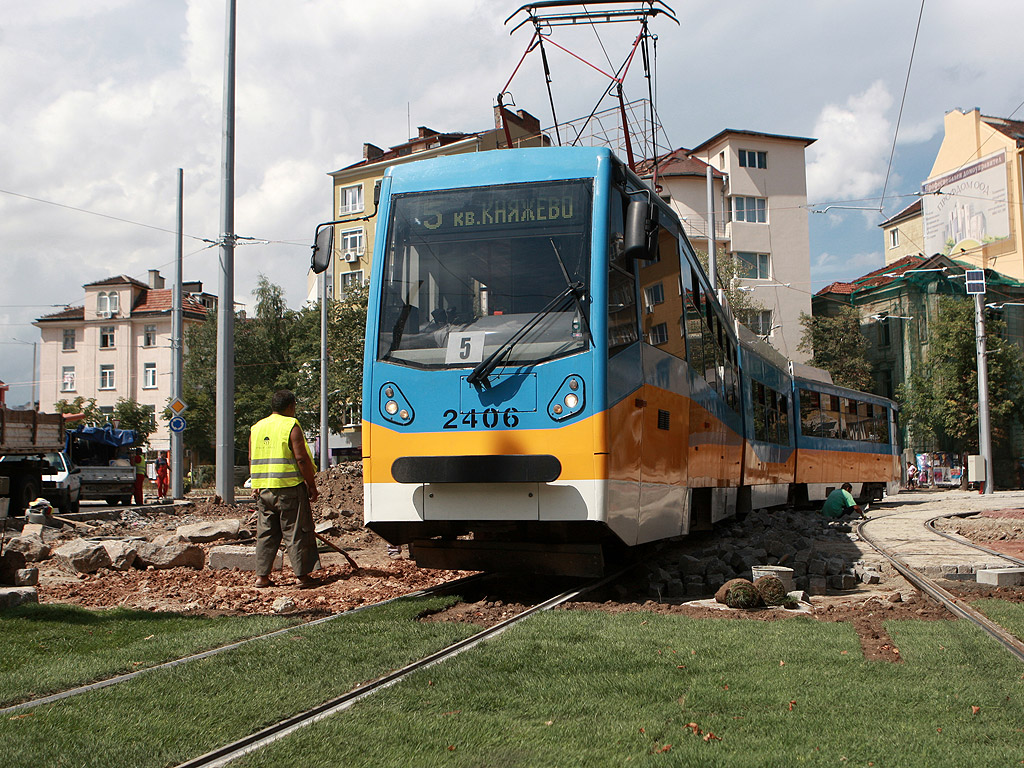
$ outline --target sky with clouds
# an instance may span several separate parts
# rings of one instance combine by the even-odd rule
[[[207,243],[219,237],[226,7],[225,0],[4,0],[0,29],[0,379],[12,384],[10,403],[24,403],[31,397],[32,319],[83,299],[82,284],[122,273],[144,280],[151,267],[173,275],[177,168],[184,168],[184,275],[218,293],[219,253]],[[921,4],[920,0],[797,0],[768,4],[751,0],[667,0],[681,23],[656,17],[658,113],[670,146],[695,146],[726,127],[817,138],[807,151],[808,202],[843,206],[810,217],[811,289],[862,274],[884,263],[880,222],[909,203],[929,171],[942,136],[944,112],[978,106],[986,114],[1020,118],[1024,92],[1024,47],[1019,45],[1019,0],[926,0],[891,170],[889,162]],[[531,31],[503,23],[519,3],[494,0],[238,0],[235,233],[258,241],[235,249],[235,300],[248,302],[260,272],[282,286],[292,308],[305,301],[309,245],[315,225],[331,216],[331,171],[360,160],[363,141],[386,147],[404,142],[421,124],[444,132],[491,128],[494,96],[510,77],[529,41]],[[590,113],[606,85],[601,76],[568,55],[551,48],[552,87],[560,121]],[[555,40],[604,68],[618,67],[636,33],[632,25],[556,29]],[[539,57],[532,54],[509,87],[517,106],[552,124]],[[626,98],[643,98],[646,88],[635,64],[626,85]]]

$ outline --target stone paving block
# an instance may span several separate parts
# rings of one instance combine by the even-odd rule
[[[994,568],[992,569],[984,569],[978,571],[976,577],[977,583],[998,586],[1016,586],[1024,584],[1024,568]]]
[[[213,547],[209,550],[207,562],[208,567],[213,570],[228,569],[236,569],[242,571],[256,571],[255,547],[242,545],[221,545]],[[275,558],[273,570],[280,570],[282,563],[282,555],[279,551]]]
[[[811,576],[808,580],[808,587],[806,591],[813,595],[823,595],[827,593],[827,579],[823,576]]]

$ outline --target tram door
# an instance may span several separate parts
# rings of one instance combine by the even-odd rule
[[[639,543],[679,535],[685,531],[687,509],[686,462],[689,409],[683,300],[684,284],[680,267],[680,244],[676,234],[662,226],[659,232],[657,254],[653,260],[638,262],[640,294],[644,385],[635,405],[642,410],[639,519]]]

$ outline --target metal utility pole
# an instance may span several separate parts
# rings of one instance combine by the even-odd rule
[[[222,215],[219,294],[218,305],[216,399],[216,492],[226,504],[234,501],[234,279],[233,273],[234,241],[234,184],[235,36],[236,0],[227,0],[227,26],[224,99],[221,211]]]
[[[180,399],[182,394],[183,358],[182,256],[183,222],[183,170],[179,168],[177,172],[177,224],[175,258],[175,274],[172,288],[171,379],[171,397]],[[184,498],[183,473],[183,437],[181,432],[171,431],[171,494],[173,499],[178,500]]]
[[[984,313],[984,293],[978,293],[974,295],[975,303],[976,347],[978,378],[979,416],[979,449],[985,465],[985,471],[984,494],[992,494],[994,490],[994,474],[988,394],[988,382],[986,336]]]
[[[331,270],[329,269],[319,275],[320,282],[321,326],[320,373],[321,373],[320,392],[320,471],[326,471],[328,467],[329,441],[327,390],[328,374],[327,319],[328,275]]]

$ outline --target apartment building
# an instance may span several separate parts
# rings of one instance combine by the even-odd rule
[[[788,358],[804,363],[808,356],[797,349],[804,330],[799,321],[800,313],[810,313],[810,260],[805,151],[814,139],[731,129],[723,131],[692,149],[676,149],[646,167],[643,175],[654,183],[656,191],[676,210],[684,224],[684,229],[695,249],[709,250],[707,171],[711,169],[717,251],[731,254],[743,268],[736,287],[752,294],[753,302],[762,308],[737,318]]]
[[[102,411],[110,413],[120,397],[132,399],[160,413],[170,397],[172,306],[172,294],[158,270],[150,270],[147,284],[122,274],[84,285],[84,303],[39,318],[33,323],[41,331],[40,370],[40,408],[45,411],[60,399],[72,400],[77,397],[94,398]],[[183,327],[204,321],[208,311],[216,308],[216,298],[202,291],[201,282],[183,284]],[[170,450],[170,436],[165,421],[157,418],[157,430],[150,438],[150,447],[155,450]]]

